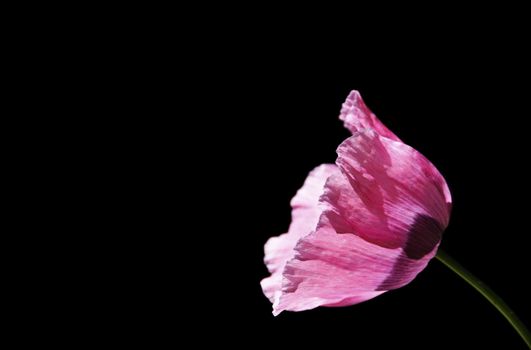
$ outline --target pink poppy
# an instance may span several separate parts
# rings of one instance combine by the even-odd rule
[[[381,123],[365,104],[357,91],[352,91],[343,105],[340,118],[353,134],[338,147],[336,164],[324,164],[313,170],[292,200],[292,221],[287,233],[270,239],[265,246],[265,262],[271,274],[261,282],[263,291],[273,304],[273,314],[277,315],[284,310],[300,311],[322,306],[343,306],[356,304],[375,297],[387,291],[401,287],[413,280],[435,255],[444,230],[448,225],[451,208],[451,196],[444,178],[428,159],[403,142]]]

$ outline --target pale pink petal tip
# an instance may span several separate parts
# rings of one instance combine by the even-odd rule
[[[343,306],[356,304],[373,298],[385,292],[408,284],[423,270],[436,253],[443,232],[449,222],[451,202],[451,196],[444,178],[428,159],[412,148],[403,143],[383,125],[365,105],[357,91],[353,91],[343,106],[340,117],[354,134],[339,146],[336,164],[318,167],[313,171],[292,201],[292,221],[288,233],[270,239],[265,246],[265,261],[272,275],[261,282],[264,293],[273,303],[273,314],[277,315],[284,310],[300,311],[322,306]]]
[[[398,137],[387,128],[374,114],[366,105],[358,91],[354,90],[353,89],[343,104],[339,118],[344,122],[344,126],[353,133],[357,132],[364,129],[373,129],[381,135],[396,141],[400,141]]]
[[[264,261],[271,275],[271,276],[262,280],[261,284],[263,292],[273,303],[281,295],[282,272],[287,261],[293,257],[295,253],[294,248],[299,239],[315,230],[317,224],[322,211],[319,207],[319,199],[323,192],[326,180],[333,174],[339,173],[337,166],[332,164],[323,164],[311,171],[302,187],[291,201],[292,211],[292,221],[290,226],[288,232],[277,237],[270,238],[265,245],[265,256]]]

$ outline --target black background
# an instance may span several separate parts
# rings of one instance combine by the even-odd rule
[[[200,154],[194,154],[200,170],[189,175],[201,177],[201,197],[194,203],[193,212],[204,211],[206,216],[198,221],[194,234],[199,236],[200,261],[209,261],[192,278],[201,288],[201,301],[193,306],[194,324],[227,343],[251,346],[256,342],[272,345],[312,346],[323,342],[331,347],[366,348],[402,347],[420,349],[436,347],[489,346],[524,349],[523,343],[503,318],[473,289],[437,261],[433,261],[410,285],[356,306],[340,308],[323,308],[297,313],[284,312],[276,318],[271,315],[271,305],[262,293],[258,282],[268,274],[263,262],[263,245],[269,237],[286,231],[290,221],[289,202],[312,168],[322,163],[336,161],[335,148],[349,135],[337,118],[341,105],[351,89],[358,89],[368,105],[379,118],[405,142],[420,151],[432,161],[446,178],[453,196],[453,213],[441,247],[488,284],[508,302],[528,325],[530,320],[529,306],[527,229],[528,213],[527,131],[523,124],[528,118],[528,76],[517,54],[499,64],[480,53],[441,57],[441,51],[426,53],[413,60],[399,60],[393,50],[370,56],[369,60],[358,60],[351,54],[341,57],[339,50],[333,54],[341,58],[326,64],[312,57],[312,52],[289,51],[269,61],[250,61],[247,56],[240,66],[214,64],[216,75],[201,83],[209,86],[195,115],[202,125]]]
[[[55,214],[70,224],[67,237],[80,240],[79,247],[64,249],[74,256],[86,248],[85,264],[60,277],[69,287],[53,292],[69,313],[59,315],[66,325],[53,329],[62,337],[73,329],[87,333],[78,340],[92,339],[100,333],[114,335],[117,343],[145,338],[150,346],[159,341],[180,346],[188,337],[197,345],[317,347],[354,349],[391,348],[424,349],[443,347],[526,349],[507,322],[477,292],[435,260],[409,285],[353,307],[324,308],[272,317],[270,302],[263,296],[259,283],[268,274],[263,261],[263,246],[269,237],[286,232],[290,221],[289,202],[312,168],[322,163],[334,163],[336,147],[349,135],[337,117],[344,100],[352,88],[359,90],[368,106],[395,134],[429,158],[446,178],[453,196],[453,214],[441,246],[500,294],[529,326],[531,319],[529,307],[529,180],[528,163],[530,79],[525,33],[518,19],[507,18],[510,25],[498,26],[498,8],[483,28],[468,22],[472,18],[484,18],[477,7],[467,16],[444,17],[429,34],[424,29],[432,20],[426,16],[408,28],[406,18],[389,24],[381,13],[360,30],[353,27],[365,13],[345,11],[345,18],[324,19],[279,11],[257,22],[259,10],[233,20],[215,12],[210,17],[201,9],[197,20],[186,22],[169,12],[170,18],[125,15],[125,8],[110,16],[109,29],[92,19],[78,32],[70,32],[70,25],[58,25],[56,34],[43,33],[42,44],[28,58],[42,58],[41,66],[32,61],[26,64],[33,83],[19,82],[49,96],[23,102],[40,110],[36,115],[67,116],[51,128],[59,135],[44,133],[45,142],[56,141],[58,150],[51,152],[67,170],[51,175],[69,193],[62,205],[68,208]],[[55,313],[55,303],[45,300],[50,309],[38,326],[42,328]],[[346,24],[338,33],[325,33],[329,21]],[[73,259],[60,260],[58,265],[68,267]],[[293,19],[304,19],[310,26],[297,25]],[[468,30],[453,29],[459,20]],[[80,279],[79,285],[72,284],[72,275]],[[86,207],[71,204],[80,199]],[[81,225],[88,238],[78,234]]]

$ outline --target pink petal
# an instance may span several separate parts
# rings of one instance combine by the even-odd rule
[[[393,269],[394,261],[400,256],[400,251],[381,247],[366,241],[355,235],[338,235],[328,222],[327,218],[323,215],[319,230],[307,236],[300,240],[295,249],[297,252],[296,257],[289,261],[284,269],[282,285],[282,291],[273,304],[273,314],[277,315],[284,310],[299,311],[311,309],[321,305],[342,306],[346,302],[355,303],[364,301],[384,292],[376,289],[388,276]]]
[[[295,247],[296,255],[286,265],[283,273],[282,288],[273,305],[275,315],[284,310],[299,311],[322,306],[339,306],[355,304],[372,298],[388,290],[400,287],[410,282],[423,269],[435,254],[443,231],[448,224],[451,198],[446,183],[435,167],[422,155],[407,145],[381,136],[373,130],[365,130],[355,134],[339,146],[337,163],[343,173],[330,176],[321,199],[324,209],[316,231],[300,239]]]
[[[334,186],[327,186],[326,200],[334,204],[337,217],[338,232],[353,232],[368,241],[389,248],[407,247],[407,254],[419,258],[428,253],[440,239],[441,234],[449,221],[451,197],[445,180],[435,167],[421,154],[405,144],[382,137],[373,130],[364,130],[347,139],[339,146],[337,163],[355,193],[348,193],[345,184],[338,183]]]
[[[337,166],[330,164],[323,164],[312,171],[308,176],[303,186],[297,193],[291,202],[292,210],[292,222],[287,233],[276,237],[269,239],[265,246],[265,262],[272,275],[261,282],[262,288],[266,296],[273,302],[276,294],[280,293],[282,277],[281,273],[287,261],[292,258],[295,253],[293,249],[300,238],[315,230],[317,224],[322,211],[318,205],[320,196],[322,195],[325,182],[329,176],[335,173],[339,173]]]
[[[292,202],[293,220],[288,233],[269,240],[266,246],[266,263],[272,275],[261,282],[264,293],[271,299],[275,316],[284,310],[300,311],[322,306],[341,306],[359,303],[409,283],[428,263],[435,254],[443,232],[448,224],[451,207],[451,197],[445,180],[434,166],[417,151],[403,143],[376,118],[363,102],[358,92],[353,90],[344,104],[340,117],[353,135],[339,146],[337,164],[339,168],[329,165],[314,170]]]
[[[339,118],[344,122],[344,126],[354,134],[356,132],[365,129],[373,129],[378,133],[383,136],[396,141],[400,141],[400,139],[389,130],[370,110],[366,105],[358,91],[354,90],[353,89],[343,104]]]

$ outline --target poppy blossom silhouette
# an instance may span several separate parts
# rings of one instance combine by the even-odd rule
[[[303,186],[291,201],[292,220],[287,233],[269,239],[265,245],[265,263],[271,275],[261,281],[262,290],[272,303],[275,317],[283,311],[301,311],[323,306],[344,306],[357,304],[408,284],[425,268],[431,259],[435,257],[479,292],[502,314],[531,350],[531,333],[510,307],[490,288],[450,256],[438,248],[444,231],[449,223],[452,199],[445,179],[430,161],[416,150],[404,143],[382,123],[368,108],[357,91],[351,91],[344,104],[339,117],[352,135],[338,146],[336,164],[324,164],[311,171]]]
[[[292,201],[292,221],[287,233],[270,239],[265,246],[265,262],[272,276],[261,281],[263,291],[273,304],[273,313],[277,315],[284,310],[300,311],[322,306],[345,306],[359,303],[408,284],[422,270],[435,255],[444,230],[448,225],[451,208],[451,196],[444,178],[431,162],[417,151],[404,143],[380,122],[365,104],[357,91],[352,91],[343,105],[340,118],[353,134],[338,147],[336,164],[324,164],[313,170]]]

